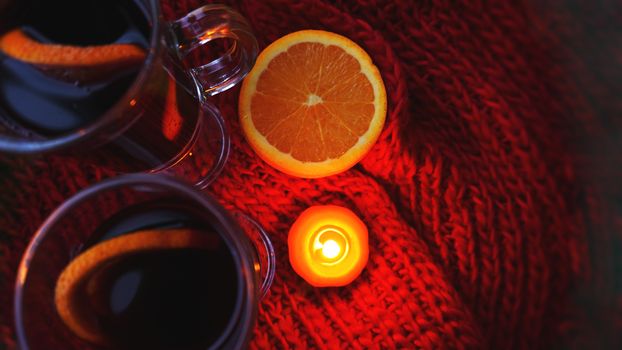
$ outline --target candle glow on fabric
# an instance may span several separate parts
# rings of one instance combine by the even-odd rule
[[[310,284],[317,287],[343,286],[348,284],[358,277],[367,263],[369,251],[368,246],[368,232],[366,226],[353,212],[346,208],[332,205],[325,206],[313,206],[304,211],[293,224],[289,232],[288,241],[290,262],[294,270]]]

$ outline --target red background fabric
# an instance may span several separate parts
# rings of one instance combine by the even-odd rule
[[[387,88],[389,108],[386,125],[378,143],[358,166],[340,175],[314,180],[292,178],[262,163],[244,141],[236,117],[237,88],[214,99],[232,130],[232,153],[225,170],[209,191],[258,220],[271,235],[277,253],[277,274],[269,295],[261,303],[252,349],[481,348],[545,348],[567,344],[579,347],[596,345],[587,317],[576,304],[574,290],[591,281],[589,233],[611,223],[609,213],[601,206],[598,188],[584,170],[589,163],[583,140],[600,138],[608,126],[598,117],[620,108],[610,88],[599,89],[598,76],[582,54],[592,43],[588,24],[573,19],[580,10],[564,5],[548,9],[529,4],[502,1],[485,5],[478,1],[318,1],[225,1],[249,19],[262,48],[282,35],[301,29],[324,29],[347,36],[363,47],[377,64]],[[0,347],[13,348],[12,288],[19,259],[32,233],[53,209],[72,194],[92,183],[114,174],[105,170],[81,164],[79,160],[52,156],[30,160],[14,157],[2,157],[0,216]],[[351,208],[368,224],[370,235],[370,261],[361,276],[346,288],[315,289],[294,273],[287,259],[287,231],[299,213],[313,204],[336,204]],[[165,1],[162,8],[167,18],[173,19],[205,3],[197,0]],[[615,323],[622,301],[603,318]],[[605,53],[620,63],[619,46]]]

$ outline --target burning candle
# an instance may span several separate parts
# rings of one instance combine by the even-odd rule
[[[307,209],[299,216],[290,229],[288,239],[290,263],[295,271],[310,284],[317,287],[340,286],[347,285],[360,275],[368,260],[368,232],[364,223],[350,209],[332,205],[325,206],[314,206]]]

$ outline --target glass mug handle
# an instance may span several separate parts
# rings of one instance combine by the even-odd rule
[[[201,86],[205,95],[211,96],[231,88],[244,78],[254,64],[258,51],[258,44],[245,18],[227,6],[214,4],[202,6],[170,24],[173,36],[173,45],[180,59],[184,59],[191,51],[216,39],[231,39],[233,43],[226,53],[209,63],[188,69],[190,73]]]

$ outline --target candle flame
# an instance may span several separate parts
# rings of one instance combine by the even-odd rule
[[[345,233],[342,229],[335,226],[330,225],[321,228],[313,233],[309,233],[312,237],[311,248],[317,262],[323,265],[328,266],[338,264],[347,256],[349,249],[349,244],[348,239]]]
[[[332,259],[336,257],[340,254],[341,250],[341,248],[339,244],[334,240],[331,239],[324,242],[322,248],[322,252],[323,256],[329,259]]]

